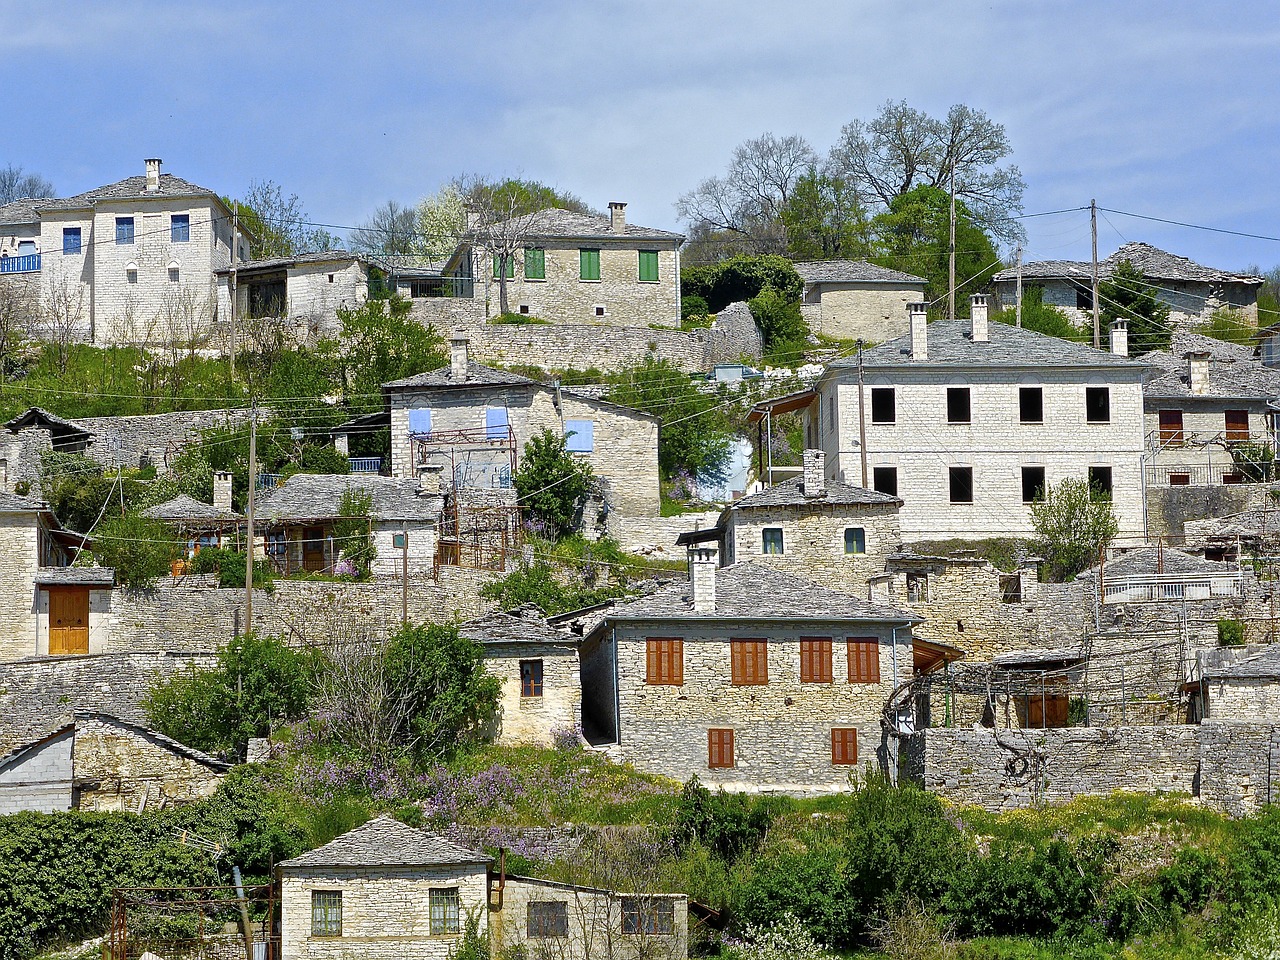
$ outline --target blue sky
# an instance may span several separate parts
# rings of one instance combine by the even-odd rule
[[[457,174],[519,175],[557,185],[601,208],[610,200],[626,200],[631,222],[678,229],[673,201],[704,177],[721,172],[735,144],[764,132],[801,134],[824,153],[847,120],[870,117],[890,98],[939,115],[963,101],[1005,125],[1027,184],[1025,213],[1089,204],[1269,236],[1280,236],[1280,4],[1188,2],[795,2],[699,0],[385,3],[113,3],[7,4],[0,9],[0,80],[5,91],[0,160],[44,174],[64,196],[141,172],[144,157],[161,156],[167,171],[230,195],[242,194],[254,178],[270,178],[301,197],[312,220],[354,225],[387,198],[411,204]],[[1098,223],[1101,256],[1127,240],[1144,240],[1221,268],[1280,265],[1280,242],[1230,237],[1105,214]],[[1028,258],[1089,257],[1088,212],[1029,220]]]

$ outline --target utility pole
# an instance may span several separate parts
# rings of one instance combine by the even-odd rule
[[[408,622],[407,607],[408,583],[408,533],[407,528],[398,535],[401,542],[402,552],[402,622],[406,626]]]
[[[1022,248],[1020,243],[1017,248],[1017,278],[1015,312],[1015,327],[1022,327],[1022,301],[1023,297],[1022,274]]]
[[[255,513],[256,465],[256,401],[251,408],[251,424],[249,462],[249,484],[247,508],[246,590],[245,605],[246,613],[244,634],[252,632],[253,601],[254,547],[255,540],[254,525]]]
[[[866,431],[864,378],[863,347],[863,342],[860,338],[857,342],[858,356],[858,373],[859,427],[861,466],[861,485],[864,489],[868,488],[868,461]]]
[[[235,375],[237,327],[236,319],[238,292],[237,274],[238,224],[238,210],[234,210],[233,215],[233,229],[231,237],[231,258],[229,278],[230,308],[230,380],[234,383]]]
[[[950,168],[950,202],[949,225],[950,230],[949,263],[948,319],[952,320],[956,319],[956,206],[954,176],[954,158]]]
[[[1093,344],[1095,349],[1101,349],[1099,306],[1098,261],[1097,246],[1097,215],[1096,200],[1091,199],[1090,209],[1091,213],[1092,259],[1092,298]]]

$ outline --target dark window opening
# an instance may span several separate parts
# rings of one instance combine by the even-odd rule
[[[896,423],[895,388],[871,388],[871,403],[872,423]]]
[[[1091,496],[1094,500],[1111,499],[1113,490],[1112,483],[1112,468],[1104,466],[1089,467],[1089,484]]]
[[[947,417],[948,423],[959,424],[966,424],[971,422],[971,415],[970,388],[947,388]]]
[[[532,939],[564,938],[569,935],[567,903],[560,901],[530,901],[527,905],[527,936]]]
[[[974,492],[973,469],[969,467],[950,467],[949,472],[949,498],[951,503],[972,503],[974,499]]]
[[[1086,418],[1088,423],[1110,423],[1110,406],[1109,387],[1086,387]]]
[[[1020,423],[1043,423],[1043,389],[1038,387],[1021,387],[1019,391],[1019,401]]]
[[[1089,311],[1093,310],[1093,300],[1091,288],[1075,285],[1076,308],[1080,310]]]
[[[1023,466],[1022,471],[1022,503],[1031,503],[1044,498],[1046,483],[1046,469],[1042,467],[1035,467]]]
[[[521,697],[543,697],[543,659],[520,660],[521,686]]]
[[[878,492],[893,496],[898,496],[898,473],[896,467],[874,467],[873,472],[873,488]]]

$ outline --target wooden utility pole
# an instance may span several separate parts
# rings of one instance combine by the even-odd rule
[[[1093,345],[1095,349],[1101,349],[1099,305],[1098,259],[1097,248],[1097,215],[1096,200],[1091,199],[1090,209],[1091,215],[1092,251],[1092,297]]]
[[[858,355],[859,425],[861,468],[861,485],[864,489],[868,488],[868,459],[866,433],[864,377],[863,348],[863,342],[860,338],[857,342]]]
[[[400,534],[402,553],[402,623],[407,625],[408,621],[407,609],[408,581],[408,533],[407,528]]]
[[[1023,297],[1022,270],[1023,263],[1022,258],[1022,248],[1020,243],[1017,248],[1017,277],[1015,311],[1015,327],[1022,327],[1022,301]]]
[[[949,261],[948,319],[952,320],[956,319],[956,208],[954,174],[954,158],[950,168],[950,202],[949,225],[950,230]]]
[[[230,271],[228,279],[230,306],[229,310],[230,328],[230,380],[234,383],[235,377],[237,326],[236,319],[238,292],[237,274],[238,226],[238,210],[234,210],[233,215],[233,229],[231,237],[231,256]]]
[[[248,479],[249,484],[246,520],[247,543],[246,548],[246,588],[245,605],[246,613],[244,634],[252,633],[253,601],[253,587],[255,534],[254,529],[256,477],[256,402],[251,408],[251,424]]]

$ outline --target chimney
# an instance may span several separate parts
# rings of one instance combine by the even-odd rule
[[[1187,352],[1184,357],[1188,360],[1189,387],[1192,394],[1199,396],[1207,394],[1209,388],[1210,354],[1206,352]]]
[[[232,473],[221,471],[213,473],[213,504],[215,508],[226,511],[232,511]]]
[[[910,341],[911,346],[910,355],[912,360],[927,360],[927,304],[920,302],[907,304],[909,319]]]
[[[159,189],[160,169],[162,161],[158,158],[145,159],[146,171],[146,192],[157,192]]]
[[[459,383],[466,382],[468,375],[468,337],[456,333],[450,340],[450,380]]]
[[[1114,355],[1128,358],[1127,320],[1118,319],[1112,322],[1110,334],[1110,352]]]
[[[984,294],[973,294],[971,298],[971,336],[972,342],[989,343],[988,304],[988,297]]]
[[[612,231],[615,233],[621,234],[625,232],[626,223],[625,208],[627,203],[614,201],[608,204]]]
[[[803,456],[802,492],[806,498],[822,496],[825,492],[825,452],[817,449],[804,449]]]
[[[705,547],[697,547],[690,550],[690,577],[692,604],[694,612],[713,613],[716,608],[716,590],[715,581],[717,566],[715,550]]]

